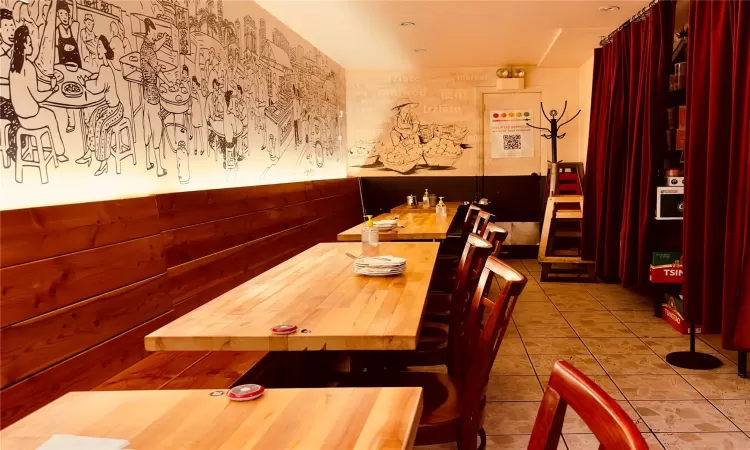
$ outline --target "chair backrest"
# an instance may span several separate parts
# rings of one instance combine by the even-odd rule
[[[592,431],[600,443],[599,450],[647,450],[648,446],[637,427],[624,410],[601,388],[566,361],[560,360],[555,363],[536,418],[528,447],[529,450],[541,450],[556,449],[561,435],[567,405],[571,406]]]
[[[526,277],[493,256],[489,256],[474,291],[468,317],[460,341],[463,359],[457,374],[462,383],[461,421],[460,448],[473,448],[476,444],[476,438],[479,427],[481,402],[491,369],[505,333],[508,327],[514,307],[527,282]],[[484,293],[489,291],[489,286],[496,278],[500,286],[500,291],[494,299],[487,298]]]
[[[474,223],[473,227],[472,232],[480,236],[484,236],[485,231],[487,226],[490,222],[490,220],[494,215],[483,210],[480,210],[477,214]]]
[[[451,356],[448,366],[451,373],[460,361],[460,354],[461,348],[459,340],[461,335],[461,331],[465,323],[472,294],[478,281],[478,275],[492,251],[492,244],[474,233],[470,233],[461,256],[456,273],[456,278],[451,297],[450,308],[449,349]]]
[[[467,209],[467,213],[462,227],[462,233],[461,238],[464,243],[468,237],[473,225],[477,214],[483,210],[480,207],[474,204],[470,204]]]
[[[491,256],[499,257],[499,255],[502,250],[503,245],[509,233],[507,230],[493,222],[487,223],[487,225],[483,235],[482,236],[484,239],[493,244],[494,248]]]

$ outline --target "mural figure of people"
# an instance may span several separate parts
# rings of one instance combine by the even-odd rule
[[[167,170],[163,168],[159,149],[161,144],[163,128],[163,124],[160,114],[160,96],[158,86],[158,80],[170,87],[171,83],[163,73],[157,59],[157,53],[165,43],[168,37],[166,33],[159,38],[154,24],[151,19],[146,18],[144,22],[145,34],[140,51],[144,102],[143,107],[143,125],[145,137],[147,164],[147,170],[151,169],[155,166],[151,159],[150,146],[153,151],[153,155],[158,177],[166,176]]]
[[[117,94],[114,61],[114,53],[106,37],[102,35],[98,38],[97,51],[97,57],[101,64],[98,72],[87,78],[80,76],[79,80],[88,92],[95,94],[104,93],[105,104],[96,107],[89,117],[85,145],[85,156],[90,160],[92,153],[101,164],[94,175],[98,176],[108,171],[108,160],[111,155],[111,144],[109,140],[114,126],[121,121],[124,115],[124,108]]]
[[[295,142],[295,149],[301,144],[300,123],[302,112],[300,93],[296,85],[293,85],[293,104],[292,104],[294,136]]]
[[[224,153],[224,169],[236,169],[237,155],[237,139],[242,129],[238,130],[237,123],[236,109],[235,107],[236,103],[233,98],[233,91],[230,90],[224,93],[224,98],[226,105],[224,116],[224,139],[223,147]]]
[[[86,69],[92,72],[96,72],[98,62],[96,36],[93,30],[94,24],[93,16],[87,12],[84,19],[84,27],[80,32],[79,42],[81,45],[82,61]]]
[[[392,143],[395,148],[402,140],[408,139],[419,143],[418,131],[420,123],[418,117],[411,111],[419,104],[411,102],[409,99],[400,99],[392,109],[396,114],[393,127],[390,134]]]
[[[189,138],[194,148],[194,154],[197,155],[200,148],[200,154],[203,155],[205,151],[203,128],[203,116],[202,103],[200,97],[200,85],[196,76],[192,76],[191,96],[189,114],[190,135]]]
[[[13,44],[14,34],[16,29],[11,10],[6,9],[0,9],[0,133],[6,126],[7,120],[7,144],[6,155],[1,159],[8,165],[10,161],[15,161],[16,155],[16,135],[20,124],[11,101],[10,84],[10,70],[12,59]]]
[[[109,42],[114,54],[113,63],[113,68],[118,71],[121,70],[122,64],[121,66],[120,58],[126,54],[122,37],[117,22],[112,21],[109,28],[110,34]]]
[[[241,137],[238,140],[237,149],[238,161],[242,161],[247,153],[248,146],[246,137],[248,136],[243,134],[247,116],[246,107],[244,103],[244,95],[242,86],[238,84],[236,88],[237,92],[236,98],[233,99],[234,110],[234,114],[236,118],[236,129],[239,130],[236,135]]]
[[[29,59],[33,52],[33,47],[27,26],[23,25],[14,31],[12,58],[10,69],[10,93],[12,105],[21,126],[29,130],[40,130],[46,128],[49,132],[50,137],[58,162],[66,162],[65,149],[54,112],[40,105],[59,89],[54,76],[50,80],[50,90],[39,90],[38,75],[35,64]]]
[[[80,23],[72,19],[70,8],[66,0],[60,0],[57,5],[57,15],[59,23],[57,27],[57,38],[58,62],[61,64],[74,64],[78,67],[82,67],[82,61],[78,45],[76,38],[79,34]],[[74,111],[71,109],[67,109],[67,125],[66,132],[70,133],[75,130],[75,122]],[[73,0],[73,12],[75,16],[76,2]]]
[[[44,25],[44,21],[38,21],[36,16],[32,16],[31,7],[38,9],[38,4],[23,0],[17,0],[13,7],[13,17],[14,21],[17,26],[24,25],[28,27],[30,36],[34,50],[30,59],[34,62],[39,52],[40,34],[40,26]]]
[[[218,160],[218,153],[221,151],[220,146],[220,137],[213,125],[214,121],[220,123],[223,119],[223,108],[221,104],[223,100],[220,89],[220,84],[218,80],[214,78],[212,82],[212,90],[208,97],[206,105],[206,122],[209,127],[208,134],[208,141],[209,149],[214,151],[215,160]]]

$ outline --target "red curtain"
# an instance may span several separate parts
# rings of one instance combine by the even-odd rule
[[[748,242],[750,235],[750,62],[750,2],[735,0],[709,2],[692,0],[690,4],[689,27],[689,47],[687,89],[687,138],[685,156],[685,210],[683,239],[684,261],[684,311],[687,320],[702,323],[707,332],[722,332],[725,348],[750,350],[750,268],[750,250]]]
[[[669,76],[674,12],[674,2],[665,0],[653,6],[646,17],[630,24],[614,35],[612,42],[595,51],[595,67],[589,142],[587,156],[587,171],[584,189],[583,234],[582,254],[584,259],[596,260],[596,274],[604,280],[614,281],[621,278],[624,285],[647,283],[651,250],[649,242],[642,237],[648,232],[654,213],[654,177],[657,149],[665,147],[666,111],[665,99]]]

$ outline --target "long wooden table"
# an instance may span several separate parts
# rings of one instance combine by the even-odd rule
[[[404,203],[395,207],[390,210],[391,213],[431,213],[435,214],[435,207],[423,208],[421,203],[416,207],[411,207]],[[463,202],[454,201],[448,202],[446,200],[445,204],[449,213],[452,211],[455,213],[459,206],[463,204]]]
[[[231,351],[336,350],[415,350],[428,289],[437,257],[439,243],[404,243],[383,243],[379,248],[380,254],[407,258],[407,270],[401,275],[389,277],[368,277],[353,274],[353,260],[347,253],[358,257],[362,250],[360,243],[322,243],[292,258],[152,333],[145,338],[146,349],[153,351],[227,350]],[[297,325],[298,330],[295,334],[283,336],[271,334],[270,328],[283,324]]]
[[[379,232],[379,241],[401,241],[430,240],[445,240],[456,212],[456,208],[447,210],[447,216],[437,216],[433,210],[432,214],[424,212],[395,213],[381,214],[372,220],[385,220],[398,218],[400,227],[387,232]],[[361,241],[361,233],[364,222],[338,234],[338,241]]]
[[[54,435],[60,434],[128,440],[130,449],[259,449],[412,449],[422,410],[422,388],[395,388],[268,389],[258,400],[246,402],[232,402],[225,395],[209,390],[71,392],[8,427],[0,432],[3,449],[36,449]]]

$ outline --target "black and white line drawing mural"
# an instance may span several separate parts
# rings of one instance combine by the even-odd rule
[[[424,170],[451,170],[469,146],[463,142],[468,132],[468,128],[454,125],[422,124],[414,110],[419,104],[403,97],[390,109],[393,113],[392,127],[386,139],[359,140],[349,149],[348,162],[350,167],[379,168],[409,175]]]
[[[340,70],[319,51],[303,43],[293,44],[275,20],[262,16],[262,10],[253,4],[234,4],[231,12],[223,8],[222,0],[113,0],[0,0],[0,151],[4,168],[11,176],[19,192],[42,185],[52,186],[85,176],[95,194],[98,183],[134,177],[155,186],[150,193],[182,189],[180,185],[194,189],[345,176],[346,167],[340,151]],[[47,204],[42,191],[33,191],[41,197],[26,204],[2,202],[3,209]],[[240,9],[242,14],[228,17]]]

